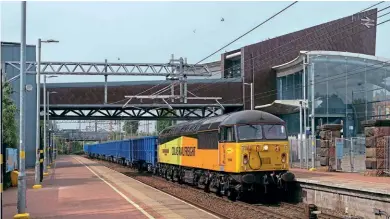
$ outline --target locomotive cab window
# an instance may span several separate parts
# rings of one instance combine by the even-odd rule
[[[221,127],[220,130],[220,138],[219,136],[220,142],[235,142],[236,140],[235,135],[235,131],[233,126],[229,126],[231,127]]]
[[[237,130],[238,132],[238,139],[241,141],[255,140],[259,140],[263,139],[262,126],[258,124],[249,124],[245,125],[242,125],[238,126]]]
[[[287,137],[286,131],[284,125],[265,125],[263,126],[265,138],[271,140],[275,140],[286,139]]]

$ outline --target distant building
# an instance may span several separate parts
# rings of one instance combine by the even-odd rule
[[[31,167],[35,165],[35,148],[36,142],[35,138],[36,122],[36,75],[27,74],[26,79],[26,84],[32,84],[33,90],[29,92],[26,92],[25,105],[25,141],[24,139],[26,150],[26,167]],[[13,79],[11,83],[14,93],[12,94],[12,98],[16,105],[19,110],[20,103],[19,101],[20,89],[20,82],[19,77],[15,77],[21,73],[17,69],[11,66],[7,65],[3,72],[5,75],[5,79],[8,80]],[[10,61],[20,61],[20,43],[6,42],[1,42],[1,62]],[[36,58],[36,49],[35,45],[26,45],[26,62],[35,62]],[[17,113],[15,117],[17,121],[17,125],[19,126],[19,113]],[[17,132],[19,133],[19,128],[18,128]]]

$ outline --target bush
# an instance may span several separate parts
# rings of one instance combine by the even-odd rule
[[[11,85],[5,81],[2,88],[2,115],[3,139],[2,151],[4,155],[5,155],[5,147],[13,148],[17,148],[17,126],[15,116],[18,110],[14,102],[10,97],[13,91]],[[7,158],[4,156],[3,173],[3,180],[4,184],[3,187],[5,189],[11,186],[11,180],[10,173],[5,173],[6,167],[5,163]]]

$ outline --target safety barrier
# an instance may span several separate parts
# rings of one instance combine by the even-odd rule
[[[350,138],[335,138],[334,142],[330,142],[335,148],[335,153],[331,153],[331,159],[336,160],[335,165],[331,168],[338,171],[347,172],[362,172],[366,170],[365,161],[366,157],[365,150],[366,150],[364,137],[354,137]],[[299,139],[292,137],[289,138],[290,150],[290,155],[291,167],[296,168],[308,169],[313,168],[317,168],[321,166],[321,161],[320,152],[321,148],[320,139],[315,139],[314,143],[309,139]],[[390,153],[386,155],[390,158]],[[390,166],[390,162],[386,163]]]

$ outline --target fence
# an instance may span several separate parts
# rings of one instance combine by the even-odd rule
[[[359,137],[355,137],[351,138],[337,138],[331,143],[335,145],[335,150],[334,157],[332,157],[335,161],[333,167],[335,170],[345,172],[361,172],[366,170],[365,161],[365,138]],[[321,161],[320,152],[321,148],[320,139],[317,139],[314,141],[315,145],[313,146],[313,142],[309,139],[298,139],[289,137],[290,151],[290,159],[292,168],[301,168],[308,169],[313,167],[317,168],[321,166]],[[312,160],[314,156],[314,163]]]
[[[384,172],[388,175],[390,175],[390,136],[386,136],[386,143],[384,149]]]
[[[312,157],[313,147],[312,147],[310,139],[303,139],[289,138],[290,150],[290,155],[291,167],[296,168],[303,168],[307,169],[313,167],[312,164]],[[319,160],[315,158],[317,157],[316,154],[317,150],[314,150],[314,155],[315,159],[314,162],[314,166],[319,166]],[[319,144],[315,144],[318,145],[319,147]]]

